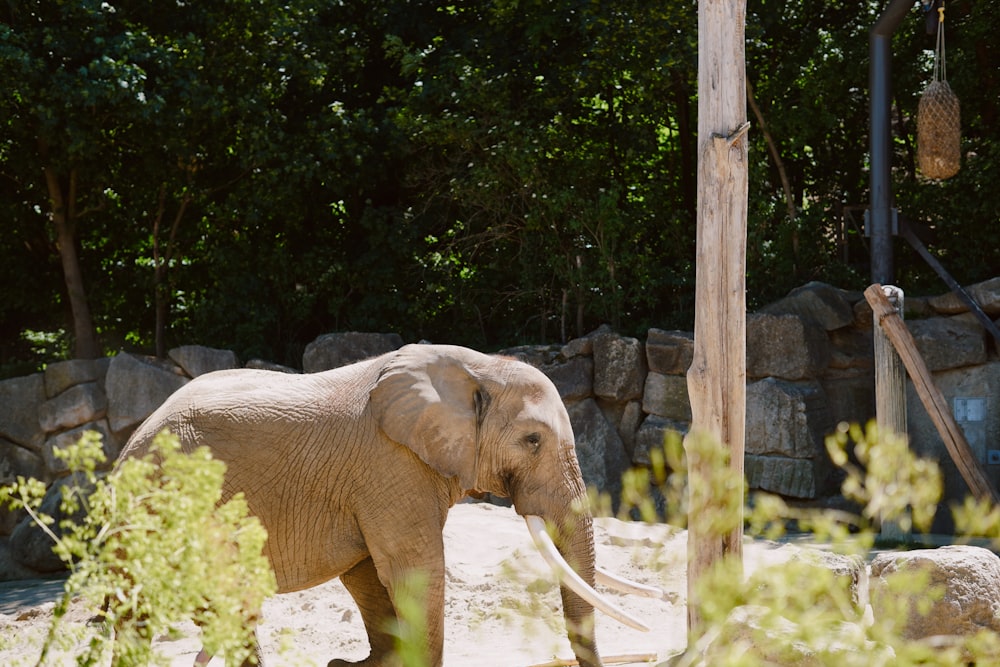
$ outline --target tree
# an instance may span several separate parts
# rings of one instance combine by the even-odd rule
[[[180,267],[190,265],[197,241],[224,231],[232,216],[209,222],[206,217],[225,192],[275,159],[286,159],[279,99],[290,76],[302,73],[302,58],[316,54],[295,39],[300,22],[309,20],[308,3],[279,7],[262,0],[236,4],[216,2],[164,13],[143,3],[22,3],[9,6],[2,29],[4,83],[14,92],[2,101],[10,137],[0,157],[12,196],[23,203],[20,215],[34,216],[37,224],[47,224],[62,262],[66,296],[70,304],[75,357],[91,357],[101,352],[96,336],[100,329],[113,341],[126,315],[103,308],[96,319],[91,315],[90,287],[99,286],[114,310],[151,313],[148,329],[158,355],[165,355],[171,301],[178,290],[170,275]],[[147,339],[140,322],[126,335]]]
[[[65,294],[70,308],[75,357],[92,358],[100,353],[80,256],[81,225],[96,217],[109,215],[110,201],[107,192],[121,166],[122,153],[132,144],[134,131],[141,130],[142,118],[157,101],[145,95],[142,63],[157,56],[156,47],[140,32],[131,31],[119,21],[111,5],[87,1],[78,3],[23,3],[7,5],[0,29],[0,75],[6,94],[0,102],[0,112],[6,120],[7,142],[3,156],[7,185],[26,210],[34,213],[36,224],[46,225],[61,261]]]
[[[414,85],[402,96],[398,121],[412,140],[413,160],[408,173],[418,216],[433,230],[428,266],[455,299],[446,312],[478,314],[473,325],[487,341],[498,336],[566,339],[602,322],[630,328],[651,311],[668,318],[678,310],[677,292],[685,290],[682,267],[690,267],[693,223],[693,159],[687,172],[680,168],[693,151],[691,128],[685,124],[693,88],[684,65],[694,50],[685,25],[694,21],[690,8],[643,3],[532,3],[454,6],[430,42],[393,41],[403,71],[413,73]],[[653,267],[659,262],[678,266],[672,286]],[[689,196],[691,201],[678,211],[670,205]],[[663,215],[669,224],[656,224]]]
[[[639,337],[651,326],[689,329],[694,318],[697,191],[695,3],[615,2],[322,2],[318,0],[207,0],[194,5],[17,0],[0,10],[0,78],[9,94],[0,99],[0,194],[9,205],[0,209],[0,362],[45,361],[73,345],[163,352],[173,344],[199,342],[296,365],[307,341],[335,329],[395,330],[408,339],[425,338],[491,348],[522,342],[563,340],[607,323]],[[747,19],[747,66],[765,131],[750,134],[746,299],[753,310],[811,279],[860,290],[868,271],[862,214],[867,198],[867,34],[883,2],[849,5],[813,0],[786,0],[752,6]],[[1000,244],[991,184],[999,174],[993,128],[997,107],[985,84],[995,79],[995,17],[985,4],[959,0],[949,4],[949,76],[962,102],[965,169],[947,183],[927,183],[913,168],[915,98],[929,75],[929,41],[916,6],[894,41],[896,190],[899,207],[926,230],[924,241],[964,283],[995,275]],[[903,246],[896,265],[910,295],[942,289],[932,272]]]

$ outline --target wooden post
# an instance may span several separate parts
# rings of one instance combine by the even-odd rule
[[[912,336],[901,318],[890,303],[883,292],[881,285],[873,284],[864,291],[867,302],[871,305],[877,326],[881,326],[898,353],[914,385],[915,390],[937,429],[953,461],[972,492],[977,498],[990,500],[995,504],[1000,504],[1000,497],[977,460],[955,419],[943,395],[934,383],[933,378],[918,350]]]
[[[905,369],[899,356],[877,318],[873,318],[873,331],[876,421],[880,431],[905,436],[907,428]],[[903,313],[904,291],[896,286],[883,286],[882,289],[888,301],[897,313]],[[886,539],[900,540],[908,536],[895,521],[881,521],[880,526],[881,536]]]
[[[746,0],[700,0],[699,5],[698,86],[698,179],[696,291],[693,362],[686,375],[693,417],[688,440],[707,435],[728,448],[730,466],[742,480],[744,454],[746,395],[746,340],[745,273],[747,197],[748,190],[746,88],[744,33]],[[699,522],[699,508],[692,506],[688,528],[688,630],[693,638],[704,632],[696,590],[700,576],[726,556],[742,561],[742,515],[729,534],[721,535],[712,531],[705,521]],[[711,463],[692,455],[692,448],[688,448],[689,486],[705,485],[712,477]],[[742,508],[743,487],[726,489],[737,497],[724,504]]]

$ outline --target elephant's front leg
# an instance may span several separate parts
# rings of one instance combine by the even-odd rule
[[[409,664],[425,664],[431,667],[442,667],[444,644],[444,566],[443,553],[437,563],[419,563],[411,569],[400,568],[393,576],[390,592],[400,621],[401,636],[407,652],[421,656],[416,662],[411,660]]]
[[[385,564],[381,576],[372,559],[368,558],[340,577],[358,606],[369,638],[371,653],[367,659],[357,662],[350,662],[338,659],[330,662],[327,667],[399,667],[402,663],[396,652],[397,633],[403,627],[408,629],[402,638],[412,644],[408,647],[426,656],[426,665],[440,667],[443,661],[444,591],[443,557],[439,565],[428,563],[415,567],[408,560],[406,566]],[[399,619],[401,615],[404,620],[401,626]]]
[[[394,646],[394,636],[388,631],[395,625],[396,615],[389,593],[379,580],[372,558],[367,558],[340,577],[341,581],[352,596],[360,611],[369,640],[371,652],[366,660],[358,662],[350,662],[340,659],[331,660],[327,667],[346,667],[350,666],[371,667],[380,667],[391,664]]]

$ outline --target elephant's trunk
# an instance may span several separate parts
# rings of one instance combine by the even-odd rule
[[[594,608],[596,607],[625,624],[641,630],[649,630],[646,626],[598,594],[593,588],[595,577],[595,562],[592,521],[588,515],[576,516],[572,527],[557,527],[558,551],[546,530],[544,519],[530,514],[525,519],[529,529],[542,555],[560,576],[563,607],[570,643],[580,665],[598,667],[602,665],[596,645],[594,630]]]
[[[560,589],[565,620],[572,651],[582,667],[599,667],[603,666],[596,643],[595,631],[594,604],[569,585],[570,577],[563,577],[560,582]],[[590,516],[577,516],[573,529],[568,536],[562,535],[558,545],[560,553],[591,591],[593,590],[595,571],[595,557],[592,522]]]

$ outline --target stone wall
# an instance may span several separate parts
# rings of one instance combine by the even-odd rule
[[[840,421],[865,423],[874,416],[871,311],[860,294],[813,282],[747,317],[747,380],[746,471],[750,488],[770,491],[794,499],[819,500],[835,494],[840,484],[825,455],[824,438]],[[650,329],[643,341],[603,328],[564,345],[520,347],[502,351],[541,368],[559,388],[573,423],[580,462],[586,482],[616,497],[622,471],[649,463],[649,448],[661,446],[666,430],[685,431],[691,418],[685,375],[693,354],[693,333]],[[87,428],[103,433],[107,458],[112,461],[134,428],[178,387],[204,372],[243,366],[231,351],[186,345],[170,351],[166,361],[124,353],[96,361],[67,361],[50,364],[43,373],[0,381],[0,484],[25,474],[53,483],[66,473],[63,464],[51,454],[53,449],[76,439]],[[951,294],[931,299],[907,300],[907,323],[948,402],[960,401],[960,418],[972,446],[994,482],[1000,482],[1000,465],[988,463],[990,449],[1000,449],[1000,371],[995,342]],[[303,372],[317,372],[398,348],[405,342],[395,334],[336,333],[324,335],[308,345],[303,356]],[[942,461],[951,498],[962,498],[968,492],[911,387],[909,402],[910,437],[914,450]],[[39,568],[39,555],[19,552],[16,530],[27,523],[21,514],[0,510],[0,576],[11,556],[22,567]],[[991,317],[1000,316],[1000,277],[971,289]],[[299,372],[259,360],[251,360],[245,366]]]

